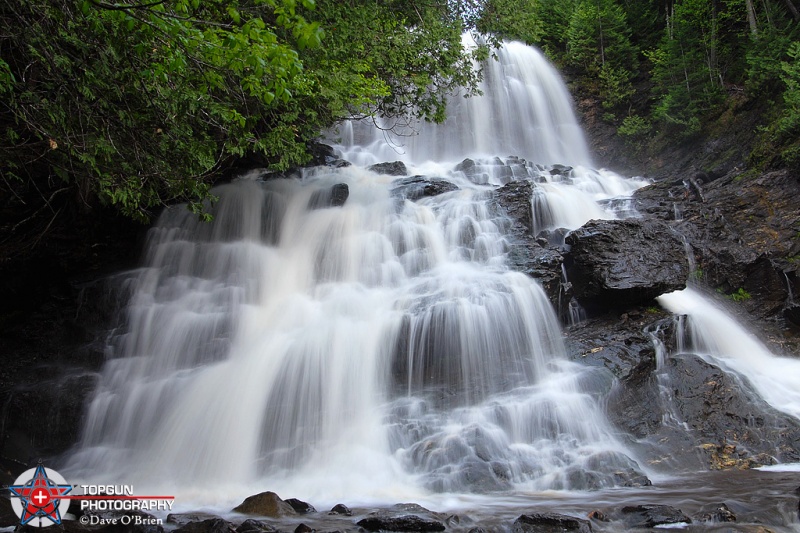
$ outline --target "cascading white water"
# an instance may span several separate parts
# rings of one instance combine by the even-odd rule
[[[385,120],[381,123],[382,129],[374,128],[370,122],[345,124],[339,132],[348,159],[359,165],[367,165],[383,161],[401,160],[418,164],[427,161],[455,161],[466,156],[487,157],[498,155],[515,155],[542,164],[566,163],[575,166],[592,167],[592,162],[582,130],[575,119],[570,95],[558,73],[540,51],[518,42],[509,42],[497,51],[497,60],[487,62],[483,67],[484,78],[480,85],[482,97],[452,97],[448,103],[448,118],[441,124],[416,123],[409,126],[396,124]],[[475,46],[470,36],[464,35],[465,47]]]
[[[111,340],[111,355],[87,414],[83,438],[67,469],[72,476],[185,490],[218,490],[220,484],[235,485],[245,495],[256,481],[280,494],[393,501],[429,490],[457,492],[555,488],[590,489],[622,483],[637,476],[639,467],[613,435],[593,394],[610,386],[610,374],[566,362],[558,322],[539,284],[506,266],[506,222],[486,202],[492,189],[515,178],[536,181],[535,230],[577,227],[588,219],[615,217],[595,201],[629,193],[641,184],[606,171],[546,167],[543,162],[588,163],[585,144],[569,105],[542,98],[564,90],[556,72],[527,47],[511,43],[501,53],[502,69],[487,76],[486,96],[467,101],[444,126],[423,127],[408,160],[476,158],[472,168],[444,163],[420,165],[416,170],[438,172],[460,189],[412,203],[392,192],[395,178],[354,167],[310,170],[302,180],[241,180],[214,190],[220,198],[211,224],[202,223],[181,207],[167,209],[149,235],[144,266],[129,276],[131,295],[124,328]],[[357,163],[381,161],[383,148],[350,146],[342,151]],[[316,201],[343,183],[351,193],[343,207],[327,207]],[[534,160],[484,158],[475,156],[517,150]],[[552,122],[533,125],[530,119],[546,114]]]
[[[707,296],[692,287],[684,290],[663,295],[658,298],[659,303],[673,313],[687,316],[689,346],[680,346],[679,350],[698,354],[710,359],[712,363],[727,371],[733,371],[746,378],[766,401],[777,409],[794,416],[800,418],[800,360],[776,356],[754,335],[741,326],[733,316]],[[679,339],[687,337],[680,332]]]

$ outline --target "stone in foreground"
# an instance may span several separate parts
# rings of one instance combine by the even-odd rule
[[[404,516],[373,516],[360,520],[357,525],[369,531],[405,531],[420,532],[441,531],[445,531],[445,525],[440,522],[433,520],[424,519],[414,515],[408,515]]]
[[[275,518],[286,516],[292,516],[297,514],[291,505],[282,500],[276,493],[267,491],[247,498],[238,506],[233,509],[233,511],[245,514],[263,516]]]
[[[532,514],[522,515],[515,521],[512,529],[512,533],[556,533],[567,532],[590,533],[593,531],[589,521],[571,516],[554,513],[530,513]]]

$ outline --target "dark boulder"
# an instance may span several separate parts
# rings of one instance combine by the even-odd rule
[[[285,500],[298,514],[302,514],[315,513],[316,509],[310,504],[301,500],[294,498],[289,499]]]
[[[198,513],[176,513],[168,514],[166,521],[167,523],[175,525],[179,527],[186,525],[192,522],[200,522],[221,517],[208,513],[196,512]]]
[[[264,522],[258,520],[252,519],[247,519],[236,529],[236,533],[273,533],[277,530],[270,525]]]
[[[737,520],[736,515],[730,510],[726,504],[722,503],[721,504],[703,507],[696,516],[697,521],[702,522],[722,523],[727,522],[733,522]]]
[[[463,172],[466,176],[470,176],[474,174],[477,170],[477,166],[474,160],[467,158],[461,162],[454,167],[454,171]]]
[[[246,498],[242,503],[232,510],[239,513],[277,518],[285,516],[292,516],[297,514],[291,505],[282,500],[278,495],[273,492],[264,492]]]
[[[651,220],[627,219],[623,220],[593,220],[566,236],[566,243],[572,248],[565,256],[565,267],[576,298],[589,310],[626,307],[647,302],[662,294],[685,288],[689,272],[682,241],[664,223]]]
[[[235,529],[233,524],[221,518],[213,518],[198,522],[191,522],[180,527],[174,530],[175,533],[236,533],[237,530]]]
[[[337,515],[352,516],[352,510],[345,505],[340,503],[335,505],[328,513],[330,515]]]
[[[333,161],[337,160],[336,154],[333,148],[329,145],[317,142],[310,142],[307,146],[307,150],[311,158],[308,164],[310,166],[321,166],[326,165]]]
[[[414,503],[400,503],[393,505],[390,509],[392,510],[419,514],[422,513],[431,513],[430,510],[418,504]]]
[[[627,527],[632,528],[652,528],[661,525],[683,523],[692,523],[691,519],[678,509],[667,505],[638,505],[636,506],[626,506],[621,509],[621,515]]]
[[[534,185],[530,180],[521,180],[509,183],[495,190],[493,194],[495,200],[503,209],[504,213],[513,220],[518,223],[530,233],[533,231],[533,216],[531,200],[533,195]]]
[[[783,314],[785,321],[795,327],[800,327],[800,305],[796,303],[791,303],[786,306],[783,311]]]
[[[368,517],[357,522],[357,525],[369,531],[412,531],[416,532],[443,531],[446,529],[444,524],[438,521],[423,518],[413,515],[396,516],[384,515],[377,515]]]
[[[550,174],[554,176],[565,176],[569,174],[573,169],[572,167],[564,165],[558,164],[554,164],[550,170]]]
[[[590,533],[593,531],[590,522],[584,519],[574,517],[555,513],[533,513],[520,516],[514,523],[512,533],[554,533],[569,532]]]
[[[303,523],[301,523],[294,529],[294,533],[312,533],[316,531],[316,530],[309,526]]]
[[[460,188],[452,183],[444,179],[435,177],[431,178],[423,176],[413,176],[394,181],[392,184],[391,195],[400,198],[414,201],[424,197],[430,197],[457,190]]]
[[[331,191],[331,206],[343,206],[349,196],[349,188],[347,184],[341,183],[332,186]]]
[[[400,161],[396,161],[394,162],[385,162],[372,165],[367,169],[378,174],[394,176],[407,176],[408,172],[404,163]]]
[[[331,188],[318,190],[314,192],[309,200],[308,207],[309,210],[331,207],[340,207],[345,203],[349,196],[349,188],[347,184],[343,183],[339,183],[332,186]]]

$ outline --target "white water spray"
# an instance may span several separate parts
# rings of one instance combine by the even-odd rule
[[[658,298],[659,303],[671,312],[689,317],[687,327],[691,344],[683,350],[702,355],[721,368],[738,373],[746,378],[766,401],[777,409],[794,416],[800,418],[800,360],[776,356],[760,341],[725,310],[696,289],[688,288],[684,290],[663,295]]]

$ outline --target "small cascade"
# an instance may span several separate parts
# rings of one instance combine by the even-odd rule
[[[659,334],[659,329],[648,332],[655,351],[656,368],[655,371],[661,403],[662,413],[662,425],[682,431],[689,432],[690,428],[681,418],[676,408],[673,394],[672,379],[665,367],[668,351]],[[683,352],[682,339],[678,338],[678,353]],[[682,323],[683,317],[678,317],[678,321]]]
[[[581,322],[587,318],[587,315],[584,309],[574,297],[569,297],[568,306],[566,315],[560,312],[560,316],[566,316],[569,325],[575,325]],[[565,295],[563,293],[565,287],[569,287],[570,285],[565,265],[561,264],[562,281],[561,285],[562,289],[562,296],[559,300],[560,302],[565,299]]]
[[[687,344],[679,346],[679,351],[696,353],[707,358],[714,364],[726,370],[734,372],[746,378],[758,392],[760,396],[776,409],[800,418],[800,360],[775,355],[754,335],[746,330],[727,310],[694,288],[688,288],[684,290],[660,296],[658,300],[663,307],[678,315],[686,315],[686,321],[680,323],[684,330],[678,334],[678,339],[688,339]]]

